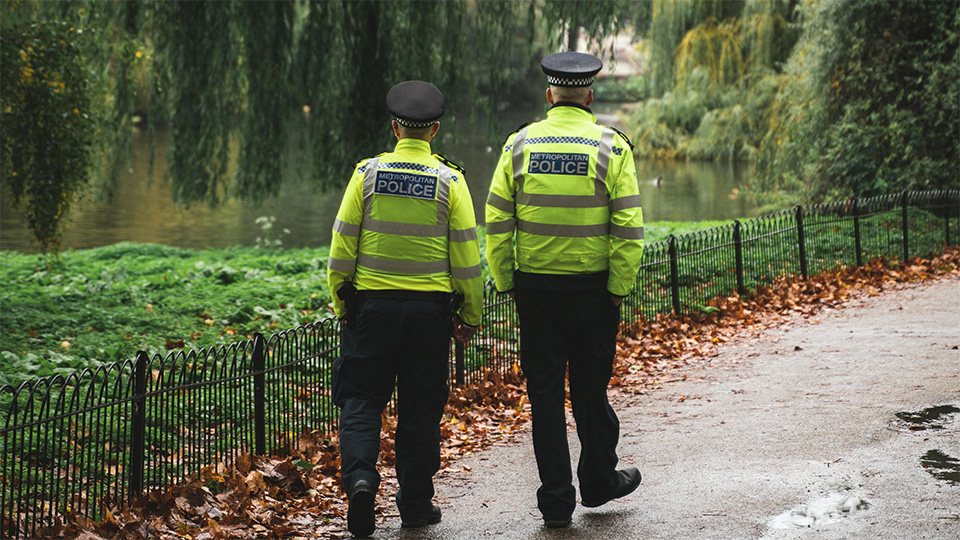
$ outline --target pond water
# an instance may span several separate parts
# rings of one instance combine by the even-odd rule
[[[200,204],[185,208],[173,204],[168,186],[162,179],[165,171],[166,133],[160,133],[156,142],[153,181],[149,174],[149,140],[145,134],[135,135],[131,165],[121,177],[113,200],[109,202],[86,200],[75,206],[63,236],[62,249],[83,249],[127,241],[163,244],[196,249],[255,244],[262,231],[256,220],[259,216],[276,216],[273,237],[282,241],[284,248],[329,245],[333,220],[343,191],[318,193],[307,180],[293,178],[286,181],[278,197],[266,201],[259,206],[230,199],[215,209]],[[736,195],[736,187],[748,179],[749,167],[744,165],[708,162],[654,162],[638,159],[636,163],[645,221],[691,221],[731,219],[750,216],[752,205]],[[542,110],[507,111],[500,122],[502,134],[491,137],[477,124],[458,119],[456,144],[447,144],[446,156],[465,167],[479,222],[483,221],[483,207],[499,148],[507,134],[525,121],[535,120]],[[33,253],[39,250],[19,212],[10,207],[7,194],[3,193],[0,203],[0,249]],[[602,104],[593,108],[602,123],[621,128],[616,105]]]

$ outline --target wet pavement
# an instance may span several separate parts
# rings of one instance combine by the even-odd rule
[[[688,380],[668,384],[643,396],[618,396],[614,402],[621,421],[621,441],[618,451],[623,466],[638,466],[644,482],[635,493],[593,510],[578,506],[569,529],[544,529],[536,504],[537,475],[529,432],[522,434],[520,444],[498,446],[459,460],[437,477],[437,500],[444,512],[443,522],[420,530],[400,530],[397,515],[380,517],[374,537],[384,539],[719,539],[960,539],[960,286],[955,277],[854,301],[843,309],[825,311],[808,320],[727,344],[709,367],[688,372]],[[580,453],[572,428],[570,438],[573,461]]]

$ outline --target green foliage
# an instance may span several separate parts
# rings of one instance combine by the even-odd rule
[[[72,370],[128,359],[141,349],[151,354],[177,348],[197,349],[222,345],[241,340],[258,331],[266,334],[330,317],[325,267],[329,248],[262,251],[254,247],[207,251],[195,251],[158,245],[124,243],[81,251],[64,251],[59,262],[50,267],[35,256],[0,250],[0,278],[6,285],[0,293],[0,303],[5,309],[0,344],[6,382],[18,381],[62,368]]]
[[[325,188],[342,185],[348,177],[348,165],[359,158],[380,152],[391,144],[392,138],[384,97],[391,86],[402,80],[411,79],[429,80],[438,86],[452,104],[474,71],[462,68],[466,56],[463,5],[456,2],[356,2],[334,3],[320,2],[309,4],[309,10],[302,14],[302,31],[295,37],[296,77],[294,88],[309,112],[304,118],[319,182]],[[259,137],[254,133],[243,133],[244,137]],[[257,144],[274,143],[257,139]],[[290,113],[272,112],[283,117]],[[492,9],[504,6],[499,2]]]
[[[593,87],[595,94],[597,100],[603,102],[636,102],[644,100],[650,95],[649,86],[649,79],[642,76],[636,76],[624,79],[606,78],[595,81]]]
[[[960,62],[957,29],[960,25],[960,10],[954,2],[882,2],[863,0],[852,2],[830,0],[806,5],[806,32],[790,60],[783,85],[774,105],[770,132],[760,155],[753,190],[816,200],[832,200],[855,196],[870,196],[891,191],[956,187],[960,172]]]
[[[762,212],[805,202],[817,202],[900,191],[956,187],[960,172],[960,58],[957,47],[960,10],[955,2],[809,0],[802,3],[778,0],[751,0],[740,2],[654,0],[649,34],[651,87],[659,98],[648,100],[629,120],[640,155],[664,158],[721,159],[756,161],[757,169],[746,194],[759,200]]]
[[[554,29],[554,37],[565,46],[565,50],[577,51],[577,42],[581,29],[589,36],[597,36],[614,35],[625,27],[627,20],[623,15],[631,4],[628,0],[545,0],[542,10],[544,23],[548,29]]]
[[[91,157],[88,147],[93,144],[98,126],[92,107],[89,87],[81,58],[82,31],[65,23],[25,23],[17,26],[2,28],[0,52],[0,109],[2,113],[2,156],[0,162],[2,180],[10,189],[14,204],[24,213],[34,236],[39,242],[43,252],[56,252],[59,246],[62,219],[87,183]]]
[[[494,108],[510,88],[509,82],[529,71],[533,39],[543,35],[542,27],[556,28],[556,21],[539,17],[540,7],[550,12],[550,3],[518,3],[506,0],[474,2],[246,2],[236,1],[193,3],[167,1],[155,4],[151,34],[158,46],[155,67],[163,93],[158,99],[168,104],[172,136],[169,174],[177,201],[218,203],[226,194],[254,200],[279,193],[288,146],[292,141],[310,150],[308,159],[293,165],[321,189],[337,188],[346,180],[350,162],[382,151],[393,143],[383,96],[394,83],[407,79],[430,80],[444,91],[452,114],[461,96],[467,95],[470,114]],[[615,2],[590,2],[587,10],[589,27],[606,32]],[[232,142],[240,146],[235,170],[231,169],[229,149]]]
[[[767,111],[777,88],[769,79],[774,78],[796,39],[791,4],[781,0],[752,0],[745,2],[727,2],[679,0],[675,1],[654,2],[650,31],[651,55],[651,89],[659,98],[647,100],[629,121],[640,155],[661,158],[752,160],[757,154],[766,130]]]
[[[168,123],[172,132],[167,173],[175,200],[184,204],[200,202],[216,204],[229,196],[255,200],[279,193],[291,142],[310,148],[309,158],[293,163],[302,177],[311,178],[320,189],[339,187],[347,178],[350,162],[376,153],[393,144],[383,97],[391,85],[408,78],[433,81],[448,96],[449,123],[457,110],[493,112],[505,97],[524,98],[528,90],[510,88],[536,70],[533,57],[543,51],[533,43],[553,43],[562,38],[559,28],[582,27],[595,38],[622,28],[624,0],[580,2],[489,0],[439,2],[398,1],[312,2],[301,1],[255,2],[228,0],[220,2],[66,0],[58,3],[26,0],[2,3],[4,29],[25,22],[62,21],[97,37],[96,45],[85,46],[84,55],[59,55],[61,61],[85,67],[95,98],[107,106],[97,142],[111,150],[103,153],[91,146],[88,160],[106,166],[105,181],[99,184],[107,194],[129,151],[133,112],[146,113],[150,130],[159,122]],[[14,101],[9,110],[22,106]]]
[[[724,96],[712,85],[709,72],[704,69],[695,69],[687,80],[685,90],[668,93],[661,97],[647,100],[642,107],[633,113],[628,121],[633,126],[631,139],[635,142],[639,155],[660,158],[683,157],[682,150],[699,127],[702,119],[710,110],[721,106]]]
[[[688,78],[695,69],[700,68],[707,70],[712,86],[735,84],[743,77],[745,65],[740,45],[740,20],[730,19],[720,22],[715,17],[710,17],[686,34],[677,49],[677,89],[682,91],[685,87]]]
[[[722,57],[726,59],[731,54],[742,56],[739,52],[728,47],[740,48],[740,36],[734,36],[733,41],[726,39],[727,52],[722,50],[724,45],[715,39],[728,32],[719,30],[718,25],[722,20],[728,26],[737,22],[726,23],[727,19],[738,17],[745,12],[745,4],[757,5],[746,12],[751,13],[782,9],[782,0],[751,0],[747,2],[740,0],[653,0],[651,18],[649,26],[649,38],[651,46],[650,75],[655,95],[661,95],[674,88],[677,78],[683,76],[680,72],[685,71],[689,72],[703,61],[710,61],[711,70],[720,73],[723,66],[715,62]],[[681,55],[677,50],[684,41],[688,41]]]
[[[287,114],[273,114],[286,108],[288,96],[283,85],[288,78],[292,58],[289,53],[293,37],[294,4],[290,2],[244,2],[238,7],[244,39],[247,94],[247,104],[243,116],[243,132],[257,135],[244,138],[240,150],[235,190],[239,196],[246,199],[279,193],[280,183],[273,180],[282,176],[282,153],[274,150],[286,146],[289,121]],[[262,144],[264,140],[271,141],[271,145]]]
[[[0,32],[2,63],[0,106],[3,116],[3,156],[0,162],[0,181],[9,187],[14,203],[24,214],[43,251],[56,254],[63,224],[71,206],[93,183],[101,196],[109,196],[118,174],[128,159],[131,138],[133,102],[132,81],[143,74],[144,46],[130,37],[137,32],[136,15],[139,4],[131,2],[103,2],[69,1],[57,2],[12,1],[0,3]]]
[[[236,2],[186,2],[168,1],[157,4],[154,26],[156,37],[156,62],[160,89],[165,89],[162,98],[172,103],[170,112],[171,142],[168,172],[175,201],[186,203],[200,201],[216,204],[226,193],[230,153],[230,138],[235,129],[236,119],[241,109],[241,31],[239,27],[240,7]],[[265,26],[260,32],[271,32]]]
[[[36,256],[0,250],[0,280],[7,285],[0,290],[0,305],[4,305],[3,328],[0,337],[0,384],[16,384],[31,377],[68,372],[132,358],[138,350],[163,354],[168,349],[213,347],[243,340],[256,331],[268,334],[332,316],[326,281],[326,262],[330,248],[261,250],[256,247],[198,251],[153,244],[121,243],[93,249],[63,252],[60,261],[50,266]],[[681,223],[665,222],[646,225],[646,236],[650,242],[720,224],[716,222]],[[480,227],[481,250],[486,238]],[[483,259],[485,280],[490,274]]]

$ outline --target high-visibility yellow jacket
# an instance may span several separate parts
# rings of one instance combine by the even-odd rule
[[[344,195],[334,224],[328,266],[328,282],[337,316],[344,317],[344,302],[336,294],[346,280],[351,280],[358,290],[458,291],[465,296],[459,314],[464,323],[479,326],[483,299],[479,247],[472,199],[461,170],[431,154],[429,142],[405,137],[398,142],[394,150],[357,163]]]
[[[508,138],[493,176],[486,205],[486,256],[498,290],[505,293],[514,287],[514,270],[536,274],[592,274],[609,270],[607,290],[614,295],[626,296],[635,284],[643,249],[643,226],[638,183],[631,147],[627,139],[613,129],[596,124],[596,118],[587,108],[560,102],[550,109],[545,120],[531,124]]]

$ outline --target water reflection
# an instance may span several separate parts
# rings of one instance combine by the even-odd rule
[[[960,485],[960,460],[957,459],[939,450],[931,450],[922,456],[920,462],[922,467],[928,472],[936,478],[943,480],[953,485]]]
[[[227,247],[233,245],[254,245],[262,230],[254,223],[258,216],[277,216],[273,231],[286,248],[329,245],[332,224],[342,192],[317,193],[309,182],[295,173],[286,181],[278,197],[264,202],[261,207],[231,199],[214,209],[201,205],[180,208],[172,202],[168,185],[164,181],[166,142],[161,135],[156,146],[154,180],[149,180],[149,142],[145,134],[134,137],[133,154],[130,168],[120,178],[113,202],[84,201],[75,207],[63,238],[63,249],[83,249],[127,241],[157,243],[195,249]],[[653,162],[638,160],[637,167],[645,221],[691,221],[730,219],[748,216],[751,208],[747,202],[734,196],[736,187],[748,178],[748,167],[720,163],[680,162]],[[501,121],[502,133],[492,136],[487,134],[482,120],[472,123],[465,119],[458,120],[456,138],[447,132],[443,145],[445,155],[465,167],[479,222],[483,221],[483,206],[500,147],[509,132],[524,122],[536,120],[541,111],[506,111]],[[10,207],[5,192],[0,202],[0,249],[37,252],[39,247],[32,239],[22,216]],[[615,106],[601,105],[594,108],[603,123],[619,126]],[[291,234],[275,233],[287,228]],[[659,186],[652,181],[662,177]]]

